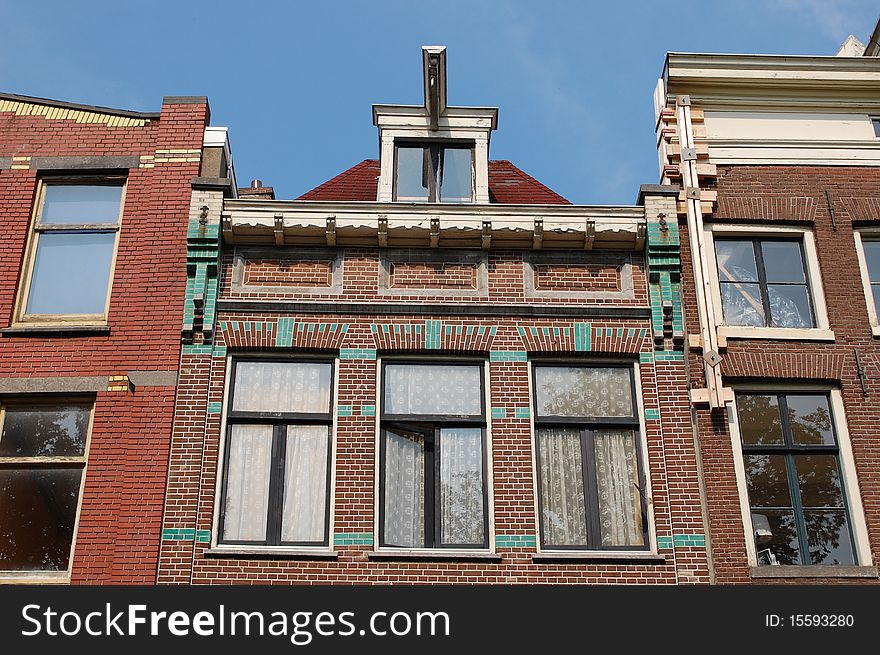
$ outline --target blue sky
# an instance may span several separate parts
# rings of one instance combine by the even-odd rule
[[[278,198],[293,198],[363,159],[378,157],[378,138],[370,119],[372,103],[418,104],[422,100],[420,45],[447,45],[449,104],[499,106],[499,129],[492,137],[490,157],[510,160],[576,204],[633,203],[640,183],[656,183],[658,175],[654,148],[652,94],[666,51],[834,54],[850,32],[865,42],[878,17],[877,0],[784,0],[705,2],[488,2],[393,0],[334,2],[177,2],[123,3],[117,2],[7,2],[0,25],[0,91],[143,111],[158,111],[163,95],[208,95],[212,109],[212,124],[229,127],[240,186],[256,177],[275,187]],[[689,23],[682,29],[675,16],[688,16]]]

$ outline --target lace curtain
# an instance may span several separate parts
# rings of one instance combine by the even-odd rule
[[[385,436],[384,538],[387,545],[403,547],[423,547],[425,543],[424,524],[424,439],[420,434],[387,430]]]
[[[640,498],[635,436],[633,430],[623,429],[604,429],[595,431],[594,436],[595,460],[598,494],[598,506],[602,546],[644,546],[644,538]]]
[[[610,417],[633,416],[632,393],[632,385],[630,369],[621,367],[556,367],[540,366],[535,368],[535,377],[538,415],[545,416],[588,417]]]
[[[482,430],[478,428],[451,428],[440,430],[440,487],[441,543],[479,545],[485,541],[483,494]]]
[[[285,475],[281,537],[282,542],[320,542],[324,540],[327,503],[328,443],[328,428],[324,426],[313,426],[287,426],[285,465]]]
[[[587,539],[585,500],[581,446],[579,430],[574,428],[550,428],[538,430],[539,456],[541,478],[542,526],[543,542],[548,545],[586,545]]]
[[[328,413],[330,406],[330,388],[331,364],[292,362],[240,362],[236,366],[233,400],[233,410],[260,412],[283,412]]]
[[[272,441],[272,427],[267,425],[234,425],[227,446],[229,450],[229,462],[227,471],[223,539],[231,541],[264,541],[266,537],[267,517]]]
[[[385,413],[401,415],[466,415],[475,416],[481,414],[481,397],[480,366],[464,365],[447,366],[441,365],[416,365],[390,364],[385,367]]]

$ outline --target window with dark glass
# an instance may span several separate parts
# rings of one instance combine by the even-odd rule
[[[83,473],[91,410],[91,404],[64,403],[60,404],[8,405],[0,409],[2,428],[0,432],[0,572],[66,572],[69,568]]]
[[[870,239],[863,236],[862,243],[867,270],[870,283],[875,312],[880,317],[880,240],[876,239]]]
[[[880,118],[872,118],[871,120],[874,133],[874,137],[880,138]]]
[[[380,546],[405,548],[488,548],[488,523],[485,438],[485,410],[483,398],[483,364],[411,363],[386,362],[383,368],[382,421],[380,456]]]
[[[839,447],[828,394],[793,393],[789,394],[741,393],[736,398],[738,420],[757,556],[759,565],[852,565],[855,561],[851,529],[842,477]]]
[[[404,143],[396,146],[395,179],[394,200],[410,202],[433,202],[463,203],[472,201],[473,175],[473,149],[471,145],[452,145],[448,143],[412,144]]]
[[[751,239],[715,238],[715,249],[725,325],[788,328],[812,328],[816,326],[805,262],[802,240],[797,239],[757,238]]]
[[[229,401],[221,511],[220,542],[228,544],[281,545],[328,545],[331,440],[332,363],[319,361],[302,361],[234,360],[232,371],[233,381]]]
[[[124,179],[105,179],[100,182],[88,183],[58,180],[43,183],[32,239],[31,254],[20,312],[21,319],[34,321],[67,319],[103,320],[106,314],[112,265],[120,221]]]
[[[644,485],[638,444],[639,422],[637,416],[632,366],[561,365],[535,364],[533,368],[534,379],[535,431],[538,468],[539,508],[542,547],[550,549],[647,549],[647,519],[643,493]]]

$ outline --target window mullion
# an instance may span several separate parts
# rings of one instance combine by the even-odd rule
[[[599,509],[598,488],[596,476],[594,432],[593,428],[583,428],[580,433],[582,464],[582,470],[584,478],[584,487],[587,535],[587,547],[592,548],[599,548],[601,544],[601,527],[599,517]]]
[[[273,430],[273,438],[270,471],[269,498],[267,512],[267,545],[278,545],[281,540],[281,529],[283,508],[284,478],[286,446],[286,425],[274,425]]]
[[[792,501],[792,507],[796,521],[801,564],[807,565],[811,563],[809,552],[809,545],[806,535],[806,526],[798,481],[794,450],[793,434],[791,426],[787,401],[787,396],[780,394],[777,398],[781,419],[783,438],[787,448],[784,455],[789,482],[789,490]]]
[[[424,547],[437,547],[439,536],[439,532],[436,528],[440,513],[435,506],[439,503],[439,494],[435,488],[435,481],[439,486],[439,475],[435,475],[435,471],[439,464],[439,459],[436,455],[436,447],[435,436],[439,429],[433,428],[425,434],[424,461],[424,533]]]
[[[769,300],[769,292],[764,265],[763,254],[760,240],[756,239],[752,241],[754,254],[756,261],[756,269],[765,316],[764,322],[766,327],[772,327],[772,319]]]

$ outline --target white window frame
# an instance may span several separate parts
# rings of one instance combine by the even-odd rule
[[[488,528],[488,548],[400,548],[389,546],[380,546],[380,536],[382,527],[379,520],[381,496],[380,480],[381,468],[384,463],[380,458],[382,436],[381,421],[382,409],[381,405],[383,377],[382,379],[383,361],[389,363],[399,359],[411,363],[416,359],[423,359],[424,363],[440,364],[475,363],[473,359],[464,359],[454,356],[426,356],[422,358],[415,355],[397,357],[393,356],[377,357],[376,365],[374,440],[373,531],[373,552],[395,555],[430,558],[440,557],[453,559],[457,556],[464,557],[475,554],[492,554],[496,553],[495,538],[493,449],[490,384],[490,368],[488,360],[483,362],[483,378],[484,382],[483,399],[485,410],[485,437],[486,483],[487,491],[486,495]]]
[[[533,486],[532,484],[536,547],[536,554],[571,554],[593,558],[598,560],[619,558],[631,553],[639,557],[659,556],[653,503],[652,482],[644,408],[642,371],[639,361],[632,363],[636,402],[634,410],[638,416],[639,435],[637,441],[640,452],[645,487],[643,500],[647,519],[647,534],[649,541],[649,549],[617,550],[583,550],[542,548],[541,529],[541,519],[538,500],[540,492],[537,473],[539,464],[537,450],[535,412],[530,411],[530,443]],[[535,392],[533,382],[533,359],[528,360],[529,397],[531,408]],[[537,364],[557,364],[561,366],[573,363],[573,359],[541,358]],[[609,363],[619,363],[621,360],[597,358],[582,362],[597,366]]]
[[[712,299],[716,310],[716,321],[718,334],[722,339],[731,338],[787,340],[805,340],[832,341],[836,338],[830,327],[813,231],[810,227],[714,223],[706,223],[704,229],[707,261],[710,278]],[[774,327],[728,326],[723,323],[723,307],[715,253],[715,235],[726,237],[799,237],[802,241],[807,281],[816,322],[816,328],[784,328]]]
[[[880,337],[880,317],[878,317],[878,309],[875,305],[872,292],[870,276],[864,249],[863,235],[880,240],[880,227],[873,227],[854,230],[854,238],[868,315],[872,333],[875,337]]]
[[[289,556],[329,555],[334,552],[335,515],[338,409],[339,371],[339,356],[332,359],[331,420],[331,436],[328,466],[330,467],[328,537],[326,546],[310,545],[306,546],[292,545],[224,544],[220,538],[220,519],[223,496],[223,483],[226,473],[224,464],[228,433],[227,415],[234,382],[232,378],[233,360],[242,357],[240,353],[231,353],[226,356],[224,375],[223,408],[220,429],[220,438],[215,469],[216,473],[211,531],[210,550],[218,554],[234,555],[276,554],[282,557]],[[278,361],[279,353],[244,353],[246,361],[257,361],[262,358]],[[297,357],[290,357],[288,361],[297,362]]]
[[[107,326],[113,286],[128,183],[127,175],[108,175],[106,176],[71,176],[43,179],[38,182],[37,201],[34,205],[30,223],[26,252],[23,262],[13,324],[18,327],[43,326],[59,326],[84,327]],[[107,289],[103,312],[99,314],[27,314],[27,306],[36,263],[40,235],[45,231],[40,224],[44,206],[46,191],[49,186],[61,185],[72,186],[87,186],[104,185],[110,182],[120,182],[121,190],[117,221],[114,228],[107,224],[102,227],[102,231],[114,231],[115,236],[107,282]],[[76,230],[80,226],[72,225],[70,229]]]
[[[830,403],[838,445],[843,489],[847,501],[853,536],[853,546],[857,561],[856,567],[873,566],[869,539],[844,408],[842,395],[839,389],[821,385],[791,385],[753,384],[735,386],[735,393],[780,393],[812,392],[819,394],[829,394]],[[736,402],[730,402],[728,408],[727,417],[742,517],[748,562],[750,567],[757,567],[757,553],[753,537],[754,531],[751,518],[751,509],[748,493]],[[833,568],[837,565],[792,565],[807,572],[814,567]]]
[[[91,406],[83,454],[79,456],[61,457],[48,457],[4,458],[11,466],[3,468],[14,468],[13,460],[18,459],[26,460],[26,464],[37,464],[44,462],[48,467],[59,462],[82,464],[82,472],[74,521],[74,527],[67,570],[58,571],[37,570],[33,571],[22,571],[0,570],[0,584],[12,583],[25,584],[70,584],[76,550],[79,525],[88,466],[88,461],[95,414],[95,399],[72,396],[57,397],[19,397],[4,401],[0,398],[0,431],[4,424],[6,408],[10,406],[59,406],[68,405]]]

